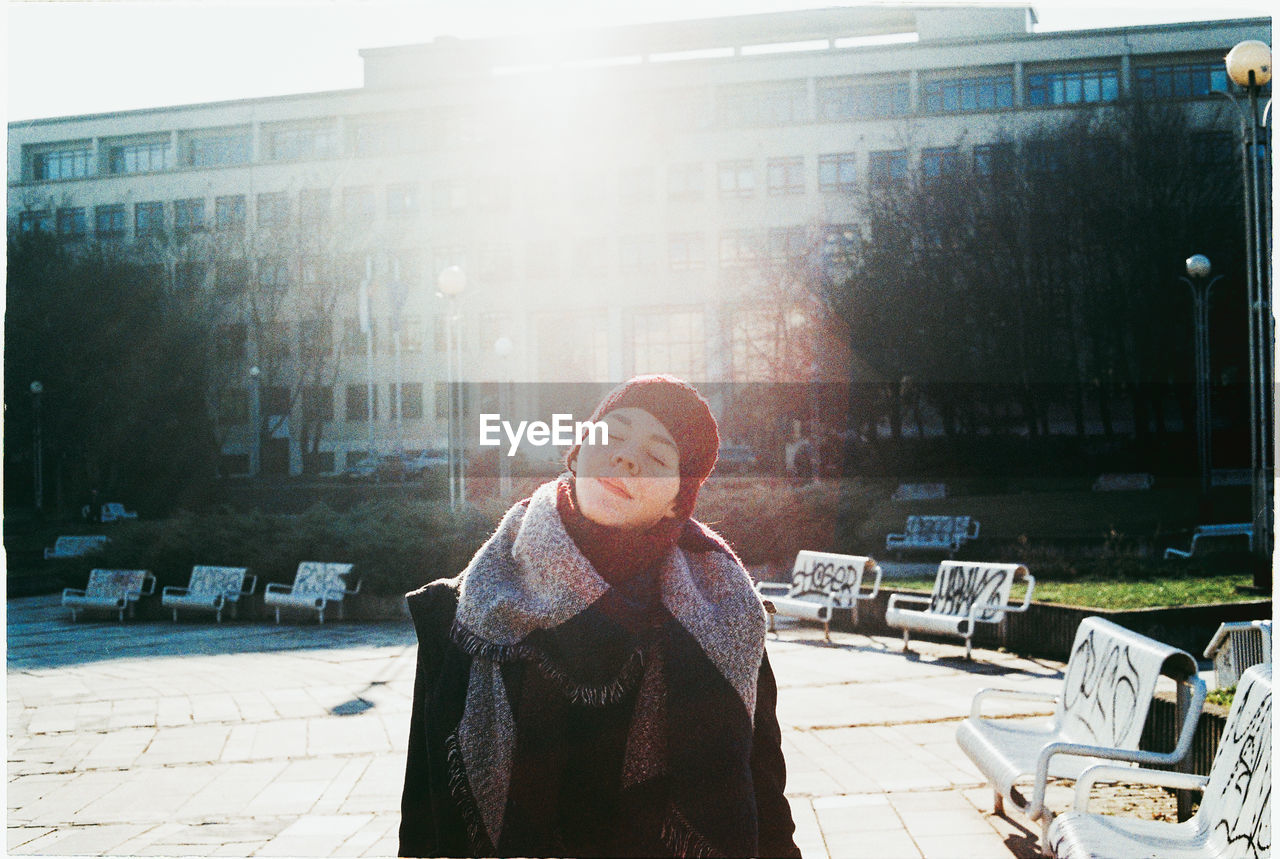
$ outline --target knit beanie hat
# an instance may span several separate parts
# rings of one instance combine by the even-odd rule
[[[686,517],[692,513],[701,486],[710,474],[718,457],[719,439],[716,421],[707,402],[691,384],[672,375],[657,374],[636,376],[610,391],[597,406],[590,419],[594,423],[618,408],[639,408],[649,413],[661,423],[671,435],[679,451],[680,485],[674,507],[680,516]],[[566,461],[572,469],[581,445],[575,443],[566,456]]]

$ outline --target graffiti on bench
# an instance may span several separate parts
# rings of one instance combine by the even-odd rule
[[[935,613],[949,615],[968,615],[971,605],[984,606],[975,617],[979,620],[989,621],[1002,609],[1007,598],[1008,588],[1004,586],[1012,573],[1009,569],[995,566],[976,564],[951,566],[940,570],[940,581],[936,583],[929,610]]]
[[[1107,745],[1119,745],[1134,729],[1134,722],[1139,713],[1145,714],[1145,707],[1138,702],[1149,700],[1149,695],[1143,697],[1141,674],[1128,643],[1091,632],[1079,641],[1068,663],[1064,689],[1064,707],[1095,742]]]

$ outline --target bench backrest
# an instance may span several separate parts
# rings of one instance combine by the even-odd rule
[[[908,517],[906,528],[906,534],[910,542],[949,545],[958,537],[962,538],[969,530],[970,516],[913,515]]]
[[[119,502],[107,502],[102,505],[102,512],[109,515],[123,517],[127,515],[124,505]]]
[[[946,483],[921,483],[917,484],[905,483],[899,485],[892,496],[893,500],[933,500],[947,498]]]
[[[1209,848],[1216,857],[1259,857],[1268,855],[1271,844],[1271,779],[1272,677],[1270,664],[1254,666],[1245,672],[1237,689],[1210,772],[1209,781],[1203,795],[1199,812],[1209,830]]]
[[[349,563],[300,562],[292,589],[293,594],[314,594],[323,596],[331,600],[340,600],[345,596],[346,583],[343,577],[352,570],[353,565]]]
[[[105,548],[108,538],[104,535],[68,535],[55,538],[54,550],[55,554],[73,556],[101,550]]]
[[[131,592],[142,592],[148,573],[144,570],[102,569],[95,569],[90,572],[88,583],[85,589],[85,596],[90,597],[119,598]]]
[[[793,567],[790,596],[800,596],[806,594],[832,595],[837,606],[847,608],[853,606],[864,574],[875,571],[876,562],[868,557],[802,550],[798,554]]]
[[[1174,647],[1144,636],[1098,617],[1087,617],[1079,625],[1064,675],[1064,688],[1058,714],[1064,738],[1076,742],[1133,750],[1137,749],[1159,676],[1186,677],[1196,674],[1197,665],[1190,655]]]
[[[1020,564],[945,561],[940,564],[932,591],[929,612],[951,616],[968,617],[974,603],[980,607],[974,619],[985,622],[997,622],[1004,617],[1003,607],[1008,604],[1011,587],[1016,577],[1027,575],[1027,569]]]
[[[211,566],[194,566],[187,589],[190,595],[205,594],[211,595],[222,594],[229,596],[238,595],[243,588],[247,568]]]

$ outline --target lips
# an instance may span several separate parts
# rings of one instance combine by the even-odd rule
[[[610,478],[597,478],[597,482],[608,491],[618,496],[630,500],[634,499],[632,495],[621,481]]]

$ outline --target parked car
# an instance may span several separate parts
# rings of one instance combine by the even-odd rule
[[[448,465],[448,452],[444,449],[427,449],[412,455],[406,456],[403,461],[404,474],[406,478],[420,476],[428,472],[438,469],[446,469]]]
[[[341,474],[344,479],[355,480],[374,479],[390,481],[410,480],[419,477],[434,469],[447,467],[448,458],[447,452],[439,449],[429,449],[413,453],[367,455],[345,469]]]

